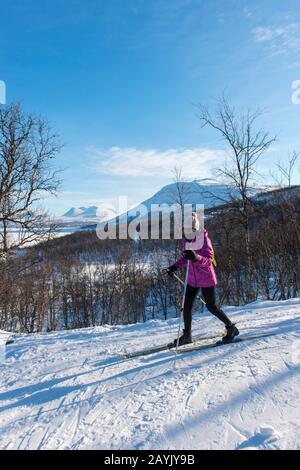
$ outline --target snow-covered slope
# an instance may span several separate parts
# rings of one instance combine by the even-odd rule
[[[0,449],[300,449],[300,299],[281,302],[257,302],[242,308],[227,308],[243,335],[275,333],[275,335],[245,342],[179,355],[174,369],[174,355],[167,351],[128,360],[121,360],[119,354],[166,342],[176,336],[178,320],[156,321],[129,326],[99,327],[73,331],[17,336],[15,343],[7,347],[7,359],[0,366],[1,379],[0,398]],[[207,313],[194,316],[194,332],[203,334],[222,333],[222,329],[216,319]]]

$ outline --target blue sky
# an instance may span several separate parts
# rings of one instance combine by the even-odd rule
[[[62,189],[57,199],[44,202],[53,213],[61,214],[71,206],[96,205],[120,195],[128,195],[130,202],[138,202],[148,197],[172,180],[174,166],[182,166],[184,176],[189,179],[214,176],[213,168],[221,162],[224,147],[218,135],[200,128],[194,105],[199,102],[212,106],[216,98],[225,90],[232,103],[238,106],[260,106],[267,109],[261,125],[278,137],[277,142],[261,162],[259,169],[268,181],[268,174],[280,157],[282,161],[293,148],[299,148],[300,105],[292,104],[292,83],[300,78],[300,6],[298,0],[275,1],[211,0],[58,0],[15,0],[11,2],[0,0],[0,80],[6,81],[7,101],[21,101],[27,111],[35,111],[48,118],[61,137],[65,147],[57,160],[57,165],[64,168]],[[293,183],[300,183],[300,172],[297,168]]]

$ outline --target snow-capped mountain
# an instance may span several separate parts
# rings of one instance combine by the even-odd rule
[[[149,211],[154,203],[159,205],[179,203],[181,198],[183,203],[188,204],[204,204],[205,208],[207,209],[230,201],[231,198],[239,198],[239,191],[235,186],[217,181],[209,178],[197,179],[190,182],[172,183],[165,186],[151,197],[141,203],[147,207]],[[250,197],[263,190],[261,187],[251,188]]]
[[[85,207],[81,207],[77,208],[73,207],[72,208],[68,210],[65,214],[62,215],[62,217],[75,217],[82,216],[82,215],[86,209]]]
[[[117,215],[112,209],[102,206],[97,206],[93,205],[88,207],[72,207],[60,217],[56,217],[56,221],[59,227],[58,231],[62,231],[67,233],[72,232],[77,230],[93,228],[98,224],[112,219]]]
[[[160,212],[164,213],[164,205],[181,204],[191,204],[194,206],[203,204],[205,210],[228,203],[229,201],[240,197],[240,193],[235,186],[217,181],[210,178],[199,179],[188,182],[172,183],[165,186],[151,197],[145,200],[138,205],[132,208],[126,213],[119,215],[119,223],[124,224],[130,219],[135,218],[137,214],[141,211],[144,206],[149,214],[150,210],[152,214]],[[261,187],[257,186],[252,188],[249,192],[250,197],[269,189],[268,187]]]
[[[127,223],[128,219],[135,218],[144,206],[147,212],[164,211],[163,205],[170,205],[182,202],[185,204],[203,204],[205,209],[209,209],[227,203],[233,198],[239,198],[239,191],[235,186],[217,181],[210,178],[199,179],[189,182],[172,183],[165,186],[153,195],[128,211],[119,215],[118,219],[118,223],[123,224]],[[115,212],[110,208],[94,206],[88,207],[73,207],[60,217],[60,222],[68,226],[86,228],[94,228],[96,224],[116,221],[116,216],[118,212],[117,206]],[[249,195],[254,196],[263,191],[273,189],[271,188],[258,186],[252,188]]]
[[[77,208],[73,207],[70,209],[64,214],[63,214],[61,218],[86,219],[92,220],[91,219],[107,220],[116,214],[111,210],[105,207],[99,206],[90,206],[88,207],[81,207]]]

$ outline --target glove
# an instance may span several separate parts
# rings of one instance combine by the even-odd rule
[[[174,265],[173,265],[169,267],[168,267],[166,271],[169,276],[172,276],[174,272],[178,269],[175,263]]]
[[[193,262],[197,261],[197,257],[196,253],[192,250],[186,250],[185,252],[184,250],[183,256],[184,258]]]

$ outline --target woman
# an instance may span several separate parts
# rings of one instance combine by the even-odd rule
[[[220,308],[216,305],[215,296],[215,287],[217,280],[213,263],[213,250],[211,242],[208,236],[206,229],[202,235],[204,239],[202,247],[197,249],[197,237],[200,238],[198,233],[192,238],[193,235],[183,237],[182,244],[183,256],[173,265],[166,270],[170,276],[178,269],[186,267],[189,261],[189,269],[183,314],[184,318],[184,328],[182,336],[179,339],[179,345],[187,344],[192,342],[191,330],[192,320],[192,308],[197,295],[200,289],[202,290],[202,296],[206,304],[207,309],[221,321],[224,323],[226,330],[222,341],[227,342],[232,341],[239,333],[237,328]],[[198,232],[199,228],[199,221],[195,212],[192,213],[192,232]],[[175,339],[172,345],[176,348],[177,339]],[[189,249],[189,243],[192,247],[196,247],[196,249]]]

